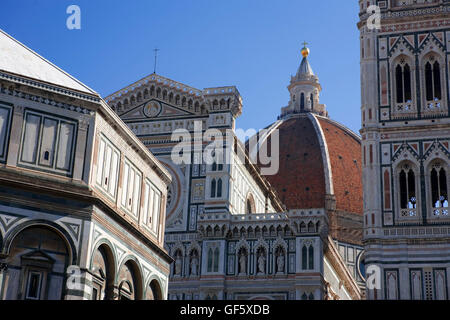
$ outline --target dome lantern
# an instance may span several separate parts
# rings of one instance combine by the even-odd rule
[[[284,118],[299,114],[312,112],[323,116],[327,116],[326,106],[320,103],[320,93],[322,89],[318,78],[314,73],[308,60],[310,53],[310,49],[307,47],[308,43],[304,42],[301,50],[302,60],[295,76],[291,77],[291,81],[288,87],[291,99],[287,107],[282,108],[281,117]]]

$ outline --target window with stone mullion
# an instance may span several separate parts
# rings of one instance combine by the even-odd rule
[[[415,209],[417,205],[416,197],[415,182],[415,176],[414,172],[410,169],[407,173],[403,169],[400,173],[400,203],[401,209]]]
[[[447,180],[445,168],[441,168],[438,172],[434,167],[431,172],[431,184],[432,200],[433,208],[441,208],[448,207],[448,199]]]

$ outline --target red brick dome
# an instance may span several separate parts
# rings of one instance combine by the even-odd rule
[[[261,150],[271,150],[277,134],[279,135],[279,169],[277,174],[265,176],[277,193],[288,210],[303,209],[325,209],[328,215],[329,221],[330,233],[333,238],[343,242],[361,244],[362,238],[363,199],[361,141],[360,137],[344,126],[328,118],[328,113],[325,105],[320,103],[320,93],[322,89],[317,76],[313,72],[308,60],[308,52],[302,50],[303,58],[296,75],[292,76],[288,88],[290,95],[289,104],[281,109],[281,114],[278,121],[259,134],[260,146],[267,146]],[[257,155],[250,153],[253,159]]]
[[[340,124],[327,118],[311,113],[302,113],[274,123],[269,130],[278,129],[279,135],[280,155],[279,159],[280,163],[278,174],[265,177],[277,191],[281,200],[289,209],[325,208],[327,200],[335,198],[336,210],[362,215],[363,207],[361,152],[361,144],[359,136]],[[265,140],[271,139],[269,135]]]

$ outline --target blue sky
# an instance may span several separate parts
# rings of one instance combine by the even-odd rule
[[[305,40],[310,43],[310,62],[323,87],[321,102],[326,104],[331,118],[340,122],[356,132],[360,129],[360,100],[359,35],[356,26],[358,18],[358,2],[354,0],[339,1],[333,0],[314,1],[308,0],[169,0],[1,0],[0,28],[80,80],[104,96],[122,88],[153,72],[154,57],[153,48],[160,48],[157,73],[172,79],[200,89],[208,87],[235,85],[241,93],[244,103],[243,115],[237,120],[237,127],[260,129],[272,123],[280,113],[280,108],[288,104],[289,96],[287,88],[291,74],[295,74],[300,62],[300,50]],[[67,30],[66,25],[66,7],[76,3],[81,9],[81,30]]]

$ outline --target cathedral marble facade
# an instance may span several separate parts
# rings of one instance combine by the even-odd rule
[[[365,262],[370,272],[367,294],[368,299],[385,299],[444,300],[449,299],[450,278],[450,218],[448,206],[450,121],[449,115],[450,2],[445,0],[413,1],[373,1],[359,1],[361,19],[358,25],[361,35],[362,140],[364,160],[364,228]],[[372,4],[380,7],[380,27],[372,30],[366,26],[371,13],[366,10]]]
[[[282,108],[282,115],[266,131],[257,133],[261,145],[269,144],[268,148],[275,148],[275,132],[282,132],[280,147],[283,161],[300,150],[305,150],[301,157],[306,157],[304,167],[298,167],[292,158],[289,162],[295,169],[290,173],[283,167],[274,188],[262,173],[265,167],[250,160],[253,150],[239,140],[235,132],[235,121],[243,109],[241,97],[236,87],[196,89],[156,74],[151,75],[105,98],[108,103],[151,151],[167,167],[173,178],[168,197],[165,246],[174,260],[171,270],[168,299],[202,300],[207,299],[251,300],[264,299],[295,300],[347,299],[361,299],[363,279],[358,268],[358,260],[362,252],[362,184],[360,170],[361,149],[359,136],[328,118],[326,108],[318,99],[321,87],[309,64],[306,47],[303,52],[304,56],[296,77],[292,78],[289,88],[292,100],[288,107]],[[232,138],[226,141],[230,147],[229,162],[199,163],[194,160],[201,158],[209,142],[203,140],[196,150],[194,128],[200,125],[202,135],[214,128],[220,133],[232,132]],[[171,136],[175,129],[183,129],[191,133],[192,145],[189,150],[188,163],[174,164],[172,152],[180,142]],[[326,143],[336,138],[348,143],[349,153],[340,155]],[[286,193],[295,201],[281,200],[283,182],[293,188]],[[310,136],[293,145],[283,150],[297,134]],[[347,167],[354,175],[342,180],[341,166]],[[318,175],[312,180],[304,172]],[[288,132],[292,126],[299,132]],[[238,154],[245,154],[244,162]],[[297,180],[288,180],[288,174]]]

